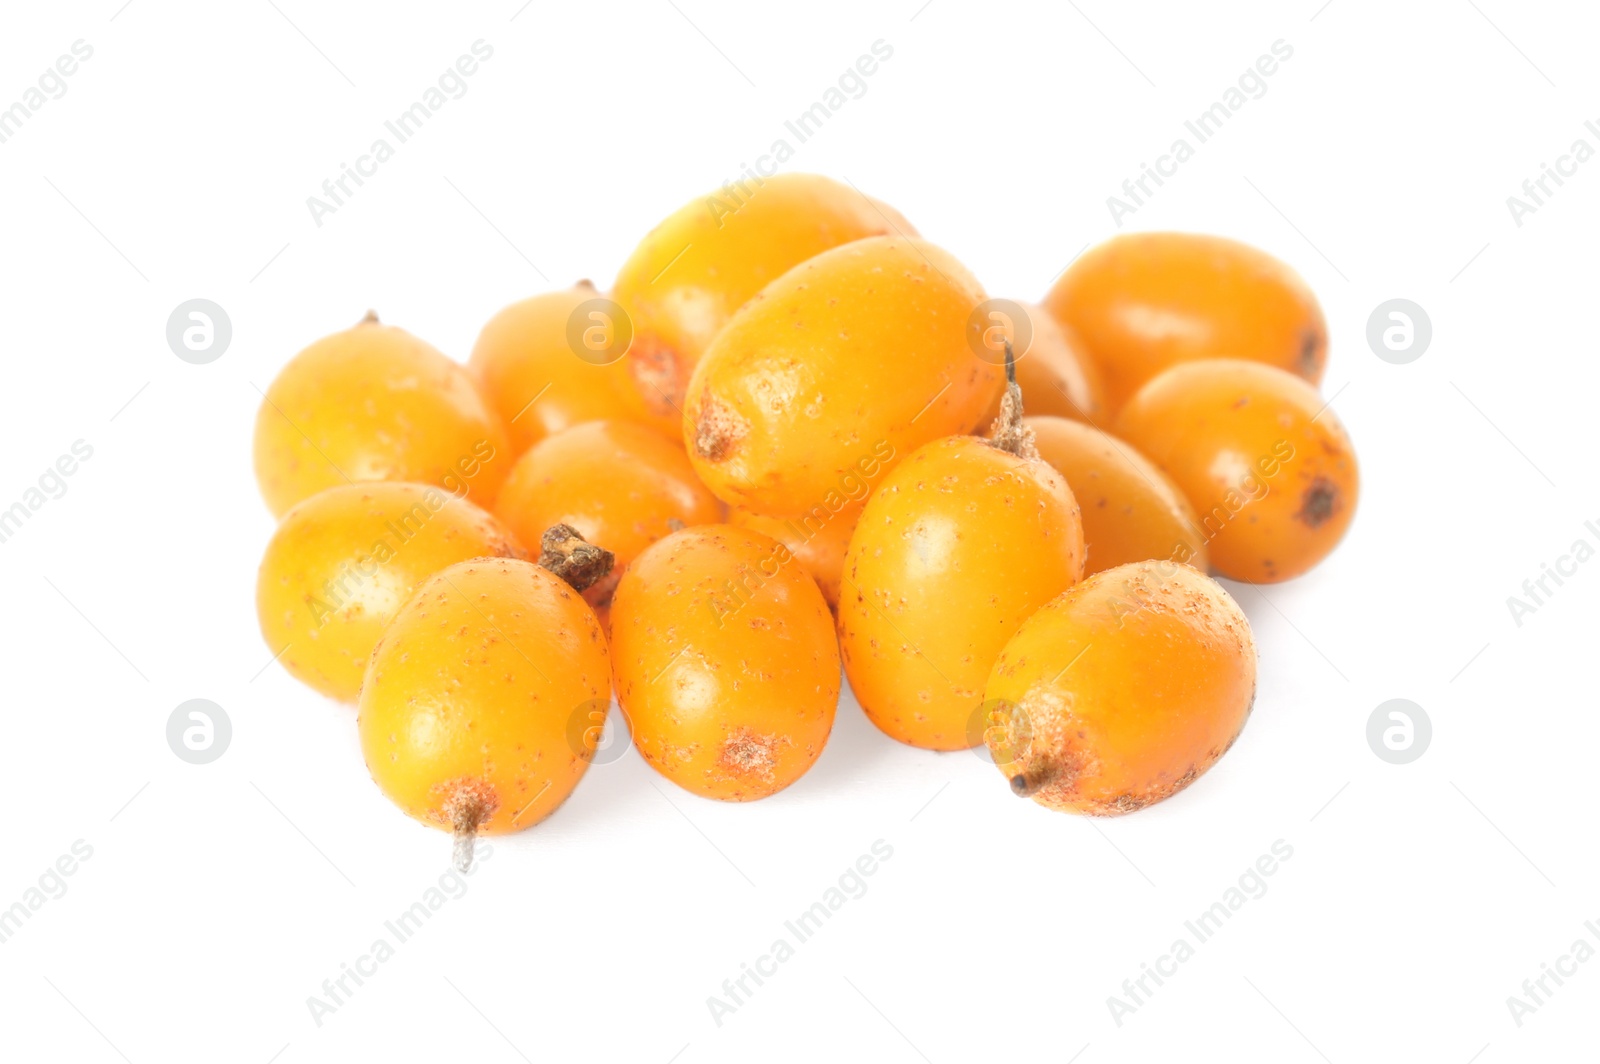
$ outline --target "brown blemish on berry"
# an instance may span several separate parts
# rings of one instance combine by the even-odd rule
[[[627,353],[627,367],[638,392],[649,410],[657,416],[670,416],[676,412],[687,382],[681,359],[676,351],[653,335],[637,335]]]
[[[694,429],[694,445],[696,453],[706,461],[719,462],[728,457],[748,434],[750,426],[730,406],[706,391],[702,396]]]
[[[1340,491],[1337,485],[1327,478],[1318,476],[1312,482],[1303,495],[1301,509],[1294,516],[1312,529],[1318,528],[1333,516],[1338,510],[1340,502]]]
[[[1301,374],[1308,379],[1315,379],[1319,366],[1318,353],[1321,346],[1321,336],[1316,330],[1308,329],[1304,333],[1299,357]]]
[[[761,735],[742,727],[735,730],[731,736],[723,743],[717,759],[717,765],[726,774],[733,777],[754,776],[769,784],[773,781],[779,747],[790,742],[785,738],[773,735]]]

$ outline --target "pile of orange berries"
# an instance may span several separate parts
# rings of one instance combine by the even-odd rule
[[[635,746],[652,768],[695,795],[744,802],[789,786],[815,763],[832,730],[843,672],[870,721],[898,741],[936,751],[987,745],[1010,788],[1052,808],[1098,815],[1125,813],[1171,796],[1209,768],[1238,737],[1255,699],[1256,653],[1246,616],[1210,572],[1249,583],[1288,580],[1315,566],[1342,538],[1357,502],[1357,465],[1348,437],[1317,391],[1328,346],[1318,302],[1289,266],[1225,238],[1164,232],[1117,237],[1079,257],[1037,307],[990,299],[970,272],[886,205],[821,176],[784,175],[762,182],[733,213],[695,200],[667,218],[636,249],[605,296],[586,282],[508,306],[487,323],[465,367],[374,315],[301,351],[269,387],[255,426],[255,473],[279,525],[259,570],[258,611],[264,636],[288,672],[328,696],[359,705],[359,734],[371,778],[408,815],[456,834],[458,862],[469,861],[473,836],[523,830],[554,811],[585,775],[614,693]]]

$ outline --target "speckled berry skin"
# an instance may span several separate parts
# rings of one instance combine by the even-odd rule
[[[1210,565],[1218,574],[1241,581],[1272,583],[1294,578],[1313,568],[1338,545],[1352,521],[1359,492],[1359,469],[1352,444],[1337,415],[1312,385],[1285,371],[1246,360],[1218,359],[1186,363],[1161,373],[1138,391],[1120,413],[1113,430],[1157,464],[1186,495],[1209,542]]]
[[[982,322],[973,314],[986,296],[976,278],[949,253],[923,241],[875,236],[818,254],[772,282],[738,312],[708,348],[691,378],[684,410],[684,444],[700,478],[723,501],[774,517],[805,515],[933,438],[972,431],[1003,387],[1003,368],[978,356]]]
[[[1087,556],[1087,575],[1127,563],[1152,559],[1184,562],[1205,572],[1208,562],[1206,537],[1186,497],[1167,475],[1129,444],[1091,426],[1059,417],[1026,417],[1041,456],[1066,478],[1081,508]]]
[[[970,727],[995,658],[1024,619],[1082,577],[1085,553],[1078,507],[1063,477],[1042,460],[1018,457],[975,437],[949,437],[924,445],[891,471],[868,501],[846,554],[839,611],[840,640],[847,677],[872,723],[897,740],[930,750],[964,749],[981,741],[981,730]]]
[[[348,482],[407,481],[438,485],[488,508],[511,465],[512,455],[504,427],[465,368],[410,333],[371,319],[312,343],[286,364],[265,392],[255,423],[254,466],[261,493],[275,517],[318,491]]]
[[[830,607],[836,609],[839,600],[844,556],[861,511],[860,505],[849,504],[836,511],[821,509],[801,518],[774,518],[737,508],[730,509],[728,523],[770,536],[785,544],[817,583]]]
[[[1054,810],[1104,816],[1129,813],[1171,797],[1209,769],[1236,740],[1251,710],[1256,685],[1256,652],[1248,619],[1220,584],[1191,567],[1171,562],[1140,562],[1119,566],[1089,577],[1036,612],[1010,640],[995,663],[986,687],[987,742],[996,764],[1016,792]]]
[[[700,357],[729,319],[766,284],[821,252],[865,237],[885,235],[916,236],[916,230],[894,209],[843,183],[814,174],[783,173],[738,188],[728,187],[693,199],[650,230],[620,269],[611,294],[631,318],[634,340],[623,363],[622,394],[630,409],[666,433],[680,433],[686,385]]]
[[[381,790],[407,814],[431,826],[450,831],[454,806],[472,800],[486,812],[477,830],[498,835],[526,829],[552,813],[575,788],[593,757],[573,722],[610,702],[610,655],[596,616],[578,593],[547,570],[523,560],[477,559],[452,565],[425,581],[402,607],[375,650],[363,685],[359,714],[360,741],[369,771]]]
[[[1322,309],[1306,283],[1291,267],[1258,248],[1217,236],[1167,231],[1121,234],[1085,252],[1064,272],[1044,300],[1044,307],[1079,338],[1100,372],[1109,411],[1114,414],[1147,380],[1175,365],[1202,359],[1238,357],[1290,371],[1314,385],[1321,381],[1327,359],[1328,333]]]
[[[588,321],[582,308],[600,295],[587,280],[570,288],[537,295],[506,306],[485,324],[474,346],[467,367],[507,430],[513,456],[522,454],[539,441],[580,423],[605,419],[625,419],[631,416],[618,389],[627,383],[623,361],[595,364],[576,355],[568,331],[574,314]]]
[[[268,545],[257,576],[257,610],[263,637],[286,671],[323,694],[348,703],[356,702],[370,656],[384,629],[416,587],[429,576],[453,563],[479,557],[526,557],[523,548],[510,531],[488,513],[436,486],[400,482],[371,482],[330,488],[297,504],[284,517]]]
[[[613,572],[585,592],[585,599],[596,606],[606,606],[623,571],[642,550],[676,528],[720,522],[724,507],[697,478],[677,441],[643,425],[624,421],[606,420],[585,422],[547,437],[518,458],[495,504],[495,514],[525,543],[537,544],[544,530],[561,523],[574,527],[587,541],[614,553]]]
[[[644,551],[625,572],[613,598],[611,618],[616,689],[637,749],[657,771],[690,792],[708,798],[743,801],[767,797],[797,781],[820,756],[832,728],[840,687],[839,658],[832,617],[817,585],[784,545],[760,533],[727,525],[709,525],[677,531]]]

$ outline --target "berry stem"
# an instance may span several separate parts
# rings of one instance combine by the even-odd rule
[[[565,581],[577,591],[582,592],[607,575],[614,565],[614,554],[586,541],[577,530],[566,524],[555,524],[545,531],[541,538],[541,553],[537,563]]]
[[[359,325],[366,325],[381,324],[380,320],[375,310],[369,308],[358,324]]]
[[[462,792],[452,804],[451,814],[453,831],[453,864],[458,871],[464,874],[471,871],[478,828],[484,818],[486,810],[481,800],[474,794]]]
[[[989,441],[992,446],[1023,459],[1039,459],[1034,432],[1023,421],[1023,407],[1021,390],[1016,378],[1014,348],[1009,338],[1004,341],[1006,356],[1005,364],[1007,383],[998,415],[992,424]]]

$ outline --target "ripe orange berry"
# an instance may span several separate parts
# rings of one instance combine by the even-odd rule
[[[620,361],[600,362],[587,360],[574,351],[572,331],[574,315],[582,316],[583,305],[599,297],[591,282],[583,281],[569,289],[541,294],[504,307],[483,327],[467,364],[482,392],[507,428],[513,453],[518,456],[540,440],[581,422],[632,417],[616,386],[626,373]]]
[[[584,594],[591,604],[606,604],[622,572],[646,547],[680,527],[713,523],[722,520],[722,505],[698,479],[682,449],[674,441],[643,425],[621,421],[593,421],[578,425],[542,440],[516,461],[495,505],[495,513],[523,542],[537,542],[543,530],[557,524],[569,524],[587,540],[616,556],[612,573]]]
[[[264,498],[275,517],[322,489],[353,482],[406,481],[437,485],[484,505],[490,504],[511,463],[505,430],[463,367],[403,330],[382,324],[371,315],[353,328],[323,338],[294,356],[268,387],[256,421],[254,449],[256,475]]]
[[[1150,232],[1120,235],[1088,251],[1069,267],[1045,299],[1045,307],[1080,337],[1103,375],[1109,408],[1114,412],[1146,381],[1171,365],[1202,359],[1237,358],[1266,363],[1294,373],[1315,384],[1322,379],[1327,349],[1327,329],[1319,303],[1299,275],[1284,263],[1253,247],[1220,237],[1186,233]]]
[[[994,354],[992,361],[1003,362],[1003,341],[1009,339],[1016,345],[1015,372],[1030,415],[1056,416],[1096,424],[1105,418],[1103,387],[1098,369],[1080,342],[1040,306],[1015,304],[1029,319],[1024,323],[993,321],[985,344]],[[1003,393],[998,393],[977,426],[985,430],[999,414]],[[1023,335],[1029,339],[1025,348],[1017,342]]]
[[[839,616],[840,647],[851,686],[868,717],[891,737],[914,746],[942,750],[967,748],[979,741],[969,728],[991,667],[1007,640],[1030,614],[1082,577],[1085,551],[1078,507],[1065,480],[1042,459],[1017,455],[976,437],[949,437],[923,445],[892,471],[868,501],[847,551]]]
[[[630,317],[635,339],[625,361],[634,386],[622,392],[632,408],[666,432],[679,435],[686,385],[702,353],[729,318],[765,285],[819,252],[868,236],[896,234],[915,237],[915,231],[895,210],[829,178],[806,174],[779,174],[756,185],[729,186],[683,205],[648,234],[620,270],[612,294]]]
[[[775,517],[797,517],[877,476],[889,463],[928,440],[972,430],[1002,384],[1001,369],[976,355],[981,325],[971,317],[985,294],[975,278],[948,253],[921,241],[879,237],[861,240],[819,254],[771,283],[728,323],[701,359],[690,385],[684,430],[688,454],[702,480],[724,501]]]
[[[1207,543],[1193,510],[1180,489],[1161,470],[1127,443],[1080,422],[1049,416],[1024,419],[1034,432],[1040,456],[1064,476],[1081,510],[1087,559],[1084,571],[1090,574],[1131,562],[1155,559],[1185,562],[1204,572],[1208,564]]]
[[[761,533],[782,543],[816,582],[830,608],[836,609],[840,598],[841,577],[846,549],[861,512],[860,507],[853,504],[837,512],[814,512],[799,518],[773,518],[737,507],[730,509],[728,521],[732,525]]]
[[[290,674],[327,696],[355,703],[370,656],[384,629],[418,584],[430,575],[456,562],[484,556],[525,558],[525,552],[505,527],[483,510],[436,487],[402,482],[373,482],[328,488],[296,505],[284,517],[268,545],[258,573],[257,610],[263,636]]]
[[[820,755],[832,727],[840,686],[839,656],[832,618],[817,586],[780,543],[758,533],[724,524],[681,530],[648,548],[623,575],[612,604],[612,642],[617,693],[635,744],[647,762],[673,782],[702,797],[741,801],[771,796],[803,775]]]
[[[1356,505],[1359,479],[1356,458],[1344,428],[1311,385],[1290,373],[1254,362],[1218,359],[1180,365],[1152,379],[1127,403],[1114,429],[1168,473],[1189,499],[1209,540],[1211,567],[1229,578],[1260,583],[1278,582],[1305,573],[1335,548],[1348,527]]]
[[[1129,813],[1168,798],[1205,772],[1234,743],[1249,714],[1255,693],[1256,655],[1248,620],[1222,586],[1190,567],[1171,562],[1137,562],[1094,574],[1039,610],[1021,626],[996,660],[985,691],[990,724],[985,737],[995,761],[1016,792],[1056,810],[1102,816]]]
[[[571,721],[610,701],[610,657],[595,615],[574,589],[543,567],[522,560],[480,559],[457,563],[428,578],[403,605],[373,653],[361,694],[358,728],[366,763],[376,785],[403,811],[426,824],[456,833],[457,866],[470,863],[473,835],[517,832],[537,823],[561,805],[587,769],[593,750],[571,740]]]

